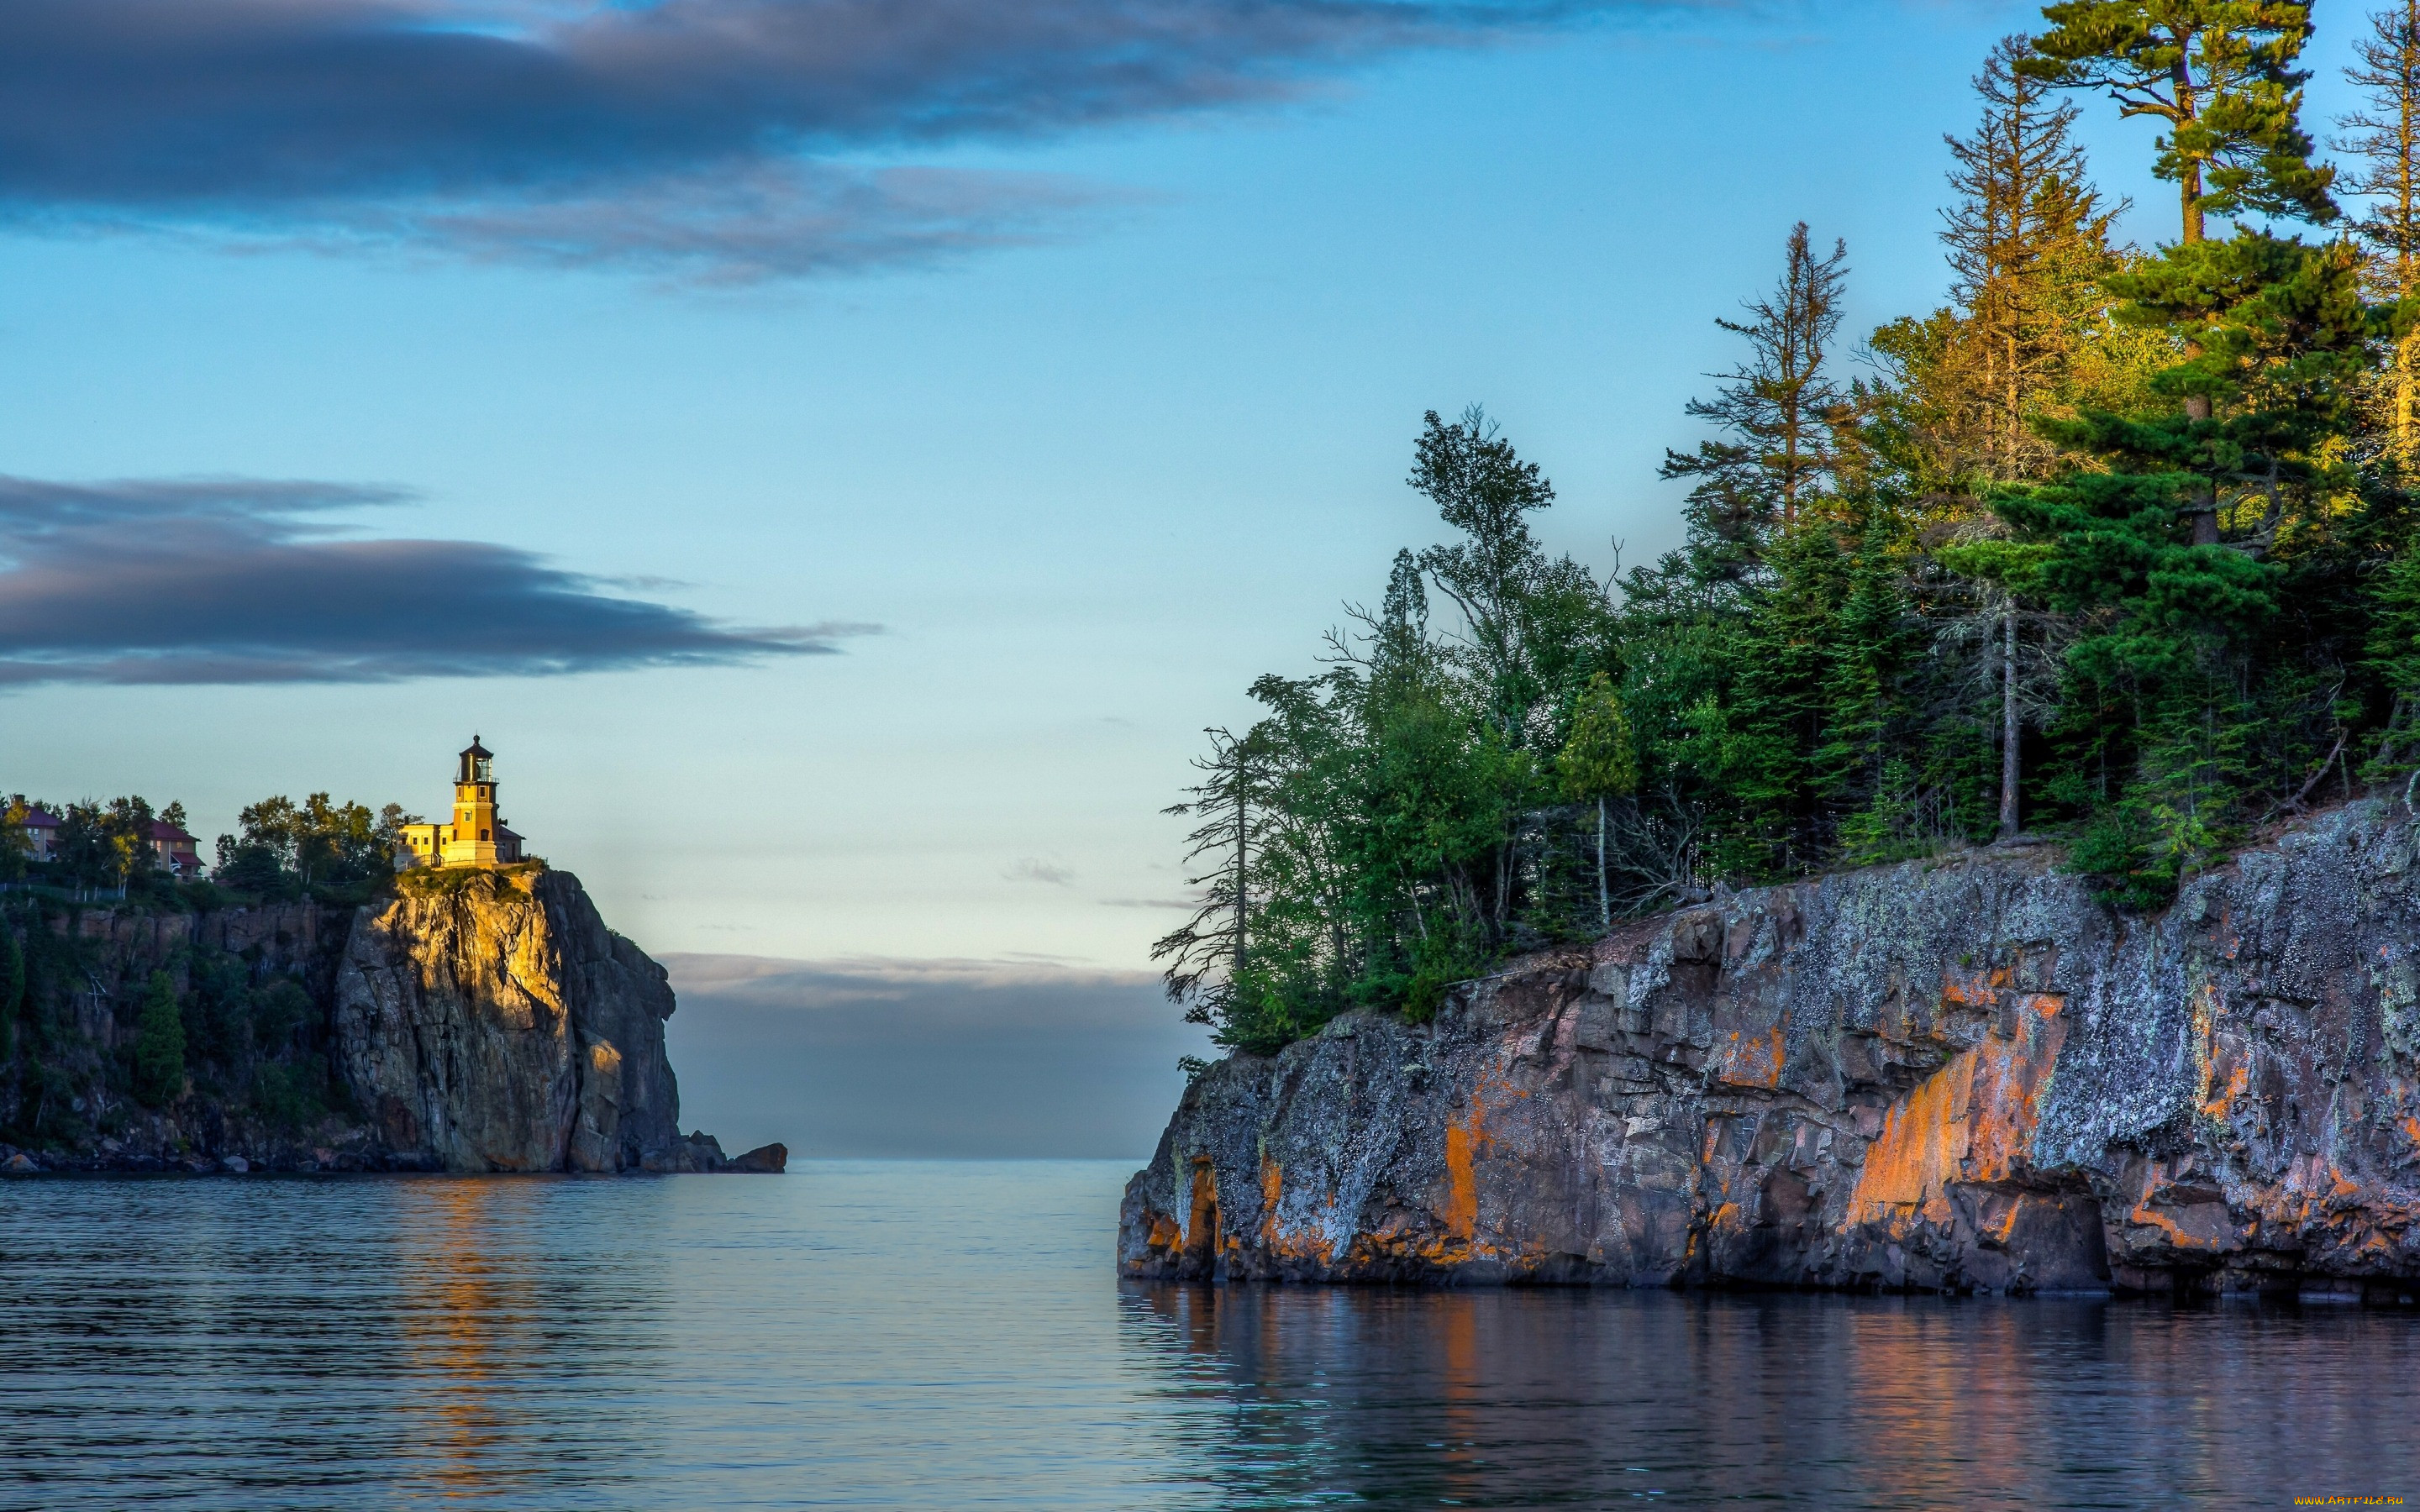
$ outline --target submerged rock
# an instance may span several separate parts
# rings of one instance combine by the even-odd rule
[[[2040,849],[1994,849],[1738,893],[1626,928],[1583,952],[1535,959],[1454,992],[1430,1026],[1355,1012],[1273,1057],[1233,1055],[1197,1078],[1124,1202],[1118,1264],[1126,1275],[1233,1280],[1719,1284],[2030,1291],[2250,1289],[2339,1296],[2420,1273],[2420,827],[2401,805],[2364,801],[2333,811],[2195,881],[2158,918],[2117,917]]]

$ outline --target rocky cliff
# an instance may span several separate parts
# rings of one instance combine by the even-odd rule
[[[363,910],[352,923],[333,988],[336,1064],[385,1149],[419,1155],[446,1169],[472,1171],[610,1171],[637,1167],[677,1141],[677,1089],[664,1049],[664,1024],[675,1007],[665,971],[629,941],[610,932],[575,878],[565,872],[520,870],[409,874],[396,899]]]
[[[663,1038],[675,1001],[662,967],[606,926],[574,875],[532,865],[497,872],[406,872],[392,893],[358,909],[301,903],[183,915],[17,905],[30,975],[9,1071],[0,1081],[0,1122],[31,1163],[45,1168],[227,1167],[559,1171],[780,1169],[786,1156],[778,1145],[729,1162],[710,1136],[678,1133],[678,1092]],[[128,1074],[142,999],[162,972],[177,993],[190,1068],[182,1095],[146,1107]]]
[[[2191,883],[2159,918],[2115,916],[2045,848],[2006,847],[1730,895],[1456,990],[1431,1025],[1358,1012],[1272,1057],[1233,1055],[1198,1077],[1125,1200],[1118,1264],[1130,1276],[1435,1283],[1533,1282],[2025,1290],[2244,1290],[2410,1300],[2420,1267],[2420,829],[2403,805],[2364,801],[2326,814]]]

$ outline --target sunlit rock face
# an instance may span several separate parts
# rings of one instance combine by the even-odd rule
[[[1745,892],[1624,929],[1587,951],[1534,960],[1455,993],[1429,1026],[1357,1012],[1272,1058],[1233,1055],[1199,1078],[1125,1198],[1118,1263],[1131,1276],[1323,1281],[1519,1282],[2064,1290],[2250,1290],[2405,1296],[2420,1262],[2420,829],[2400,801],[2350,804],[2190,884],[2159,918],[2114,916],[2043,850],[2000,849]]]
[[[399,895],[357,915],[336,975],[334,1010],[337,1066],[386,1149],[458,1171],[608,1171],[633,1168],[676,1138],[677,1091],[664,1048],[663,1024],[675,1006],[663,968],[605,925],[575,877],[561,872],[442,872],[443,886],[406,885]]]

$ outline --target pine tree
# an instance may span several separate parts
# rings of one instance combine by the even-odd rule
[[[2345,187],[2372,202],[2353,227],[2376,256],[2372,293],[2391,301],[2420,298],[2420,0],[2401,0],[2400,4],[2370,16],[2371,34],[2354,44],[2359,65],[2346,69],[2346,79],[2367,92],[2368,107],[2342,117],[2338,124],[2350,133],[2335,145],[2362,162]],[[2408,471],[2415,464],[2420,430],[2420,332],[2406,332],[2395,346],[2387,428],[2396,460]]]
[[[1690,400],[1686,413],[1716,424],[1728,439],[1703,441],[1693,455],[1668,451],[1660,475],[1699,480],[1689,496],[1688,520],[1708,571],[1734,579],[1753,572],[1767,531],[1790,525],[1823,489],[1840,457],[1835,434],[1852,422],[1846,396],[1825,365],[1838,329],[1847,272],[1843,241],[1826,257],[1813,253],[1807,225],[1802,221],[1789,234],[1783,277],[1772,294],[1746,301],[1747,322],[1718,318],[1719,327],[1748,339],[1750,356],[1725,375],[1714,398]]]
[[[1206,887],[1194,918],[1153,945],[1153,960],[1171,959],[1165,978],[1168,996],[1186,1006],[1187,1022],[1221,1026],[1236,1011],[1239,983],[1249,963],[1249,865],[1254,810],[1260,786],[1256,749],[1251,740],[1222,728],[1207,730],[1213,754],[1193,764],[1205,779],[1188,790],[1191,797],[1162,811],[1201,821],[1187,838],[1187,862],[1208,857],[1216,863],[1202,875],[1188,878],[1188,885]]]
[[[2055,29],[2034,39],[2035,56],[2018,65],[2021,70],[2056,87],[2104,90],[2118,100],[2123,116],[2148,116],[2165,123],[2154,164],[2155,175],[2179,185],[2182,243],[2204,240],[2206,215],[2248,211],[2326,222],[2335,212],[2327,193],[2334,170],[2309,162],[2314,144],[2298,123],[2304,73],[2292,67],[2311,35],[2310,5],[2273,0],[2067,0],[2042,8]]]
[[[1948,177],[1958,200],[1945,215],[1943,237],[1957,281],[1953,292],[1961,313],[1956,356],[1979,413],[1976,451],[1985,475],[2000,482],[2048,471],[2055,454],[2028,425],[2028,415],[2062,388],[2078,355],[2087,323],[2106,306],[2098,281],[2116,267],[2106,240],[2118,207],[2105,207],[2088,184],[2083,149],[2070,139],[2077,113],[2071,102],[2051,102],[2049,85],[2020,69],[2033,48],[2030,39],[2014,35],[1998,42],[1972,85],[1985,109],[1971,136],[1947,138],[1955,164]]]

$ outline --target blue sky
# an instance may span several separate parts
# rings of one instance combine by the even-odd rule
[[[276,552],[395,577],[400,558],[364,541],[438,541],[410,570],[489,585],[431,609],[499,635],[588,637],[599,595],[659,607],[637,634],[693,638],[703,656],[604,656],[480,658],[475,627],[348,668],[388,680],[133,684],[34,680],[0,691],[0,791],[183,799],[208,842],[245,802],[278,791],[441,808],[451,754],[476,729],[497,752],[506,816],[651,950],[826,961],[992,961],[1133,974],[1186,894],[1171,803],[1204,725],[1243,720],[1254,674],[1305,670],[1342,601],[1375,596],[1392,551],[1436,534],[1404,477],[1422,410],[1483,402],[1560,490],[1548,538],[1605,570],[1675,544],[1675,490],[1653,476],[1663,448],[1695,440],[1681,406],[1731,353],[1713,320],[1771,279],[1792,221],[1850,243],[1853,331],[1940,302],[1941,133],[1972,124],[1966,82],[1994,38],[2035,20],[2028,5],[1887,3],[1492,8],[1075,0],[996,13],[954,0],[894,0],[881,25],[928,13],[941,43],[767,42],[721,75],[681,54],[682,102],[657,78],[529,126],[515,85],[358,106],[230,79],[236,108],[189,79],[213,64],[113,54],[155,47],[144,0],[95,0],[127,29],[55,44],[115,84],[76,83],[73,151],[0,110],[0,472],[43,482],[263,478],[389,488],[394,501],[293,514],[240,497],[178,516],[200,552]],[[2167,235],[2168,192],[2145,175],[2152,130],[2087,100],[2086,133],[2103,187],[2136,197],[2133,236]],[[688,12],[850,20],[848,5],[676,0],[564,54],[628,61]],[[158,527],[147,496],[47,551],[84,550],[67,592],[101,594]],[[2344,107],[2335,78],[2358,11],[2323,7],[2311,124]],[[272,7],[208,0],[195,27],[370,14],[350,0]],[[589,8],[501,0],[465,34],[525,37]],[[317,619],[304,616],[275,650],[311,678]],[[147,103],[140,68],[164,68],[192,97]],[[1166,23],[1092,57],[1089,31]],[[996,39],[967,16],[1048,19]],[[0,32],[74,10],[17,4]],[[189,608],[153,597],[170,640]]]

